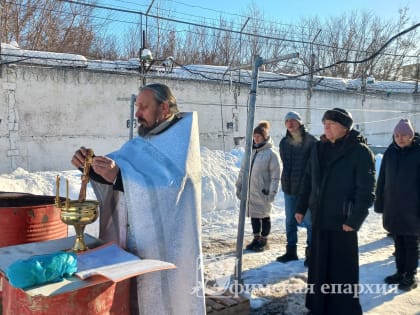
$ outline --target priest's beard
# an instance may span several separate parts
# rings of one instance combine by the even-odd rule
[[[142,137],[146,135],[152,130],[160,124],[159,121],[158,117],[160,116],[160,112],[158,108],[157,108],[155,112],[154,119],[155,123],[148,127],[146,127],[142,121],[145,122],[145,121],[138,118],[139,127],[138,128],[138,135]]]

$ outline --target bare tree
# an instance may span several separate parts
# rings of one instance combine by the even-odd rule
[[[214,31],[213,34],[214,39],[212,47],[214,58],[214,65],[229,65],[233,64],[238,61],[239,49],[237,42],[238,35],[233,32],[224,30],[235,30],[234,21],[229,21],[220,15],[219,20],[219,24],[214,26],[220,29]]]
[[[247,29],[247,33],[253,35],[248,35],[247,41],[244,48],[245,54],[243,55],[248,56],[248,63],[252,63],[256,55],[261,55],[263,47],[263,38],[258,36],[260,30],[264,28],[263,21],[263,17],[261,11],[257,7],[255,3],[249,8],[250,11],[249,16],[253,17],[248,24]]]
[[[162,61],[172,55],[176,62],[183,64],[199,64],[222,65],[252,63],[256,54],[266,58],[276,58],[289,52],[300,52],[300,60],[267,65],[266,70],[287,73],[306,73],[348,78],[364,78],[369,75],[384,80],[393,80],[400,76],[404,64],[417,62],[415,57],[420,53],[420,31],[414,30],[397,38],[378,54],[374,54],[392,37],[411,25],[407,8],[399,11],[396,21],[385,21],[371,12],[351,12],[323,20],[316,17],[301,20],[294,26],[264,21],[264,15],[254,2],[243,16],[231,19],[221,16],[211,23],[205,18],[194,23],[184,23],[171,19],[174,12],[161,5],[159,0],[155,2],[147,17],[144,12],[131,12],[125,14],[135,14],[139,21],[120,28],[125,31],[116,36],[116,32],[109,33],[108,21],[102,17],[113,14],[103,11],[96,15],[95,0],[86,1],[82,4],[63,0],[1,0],[0,40],[7,43],[15,39],[22,48],[82,54],[90,58],[136,58],[143,44],[141,40],[145,34],[147,48],[152,50],[154,58]],[[359,62],[372,55],[376,56],[364,62]]]
[[[5,42],[10,42],[14,40],[18,43],[21,48],[29,49],[71,53],[75,53],[98,58],[103,57],[115,43],[106,41],[98,35],[105,24],[95,22],[93,16],[94,7],[69,3],[64,1],[46,0],[17,0],[13,1],[1,0],[0,3],[2,8],[0,21],[1,35],[0,41]],[[91,4],[95,4],[97,1],[86,1]]]
[[[409,55],[414,53],[420,39],[419,31],[415,30],[398,38],[385,50],[385,54],[382,58],[382,63],[380,69],[382,73],[382,78],[388,80],[395,80],[401,73],[403,64],[407,63],[407,59],[416,60],[416,55]],[[392,26],[392,32],[398,33],[409,26],[410,22],[408,16],[408,9],[406,8],[400,10],[399,20]]]
[[[141,40],[142,36],[141,34],[140,23],[139,25],[131,26],[123,36],[123,56],[126,58],[130,58],[139,57],[139,53],[140,49],[142,46]]]
[[[308,19],[301,22],[302,26],[313,30],[318,28],[322,30],[316,42],[314,50],[320,68],[337,63],[335,67],[328,68],[320,74],[330,76],[348,78],[365,78],[370,75],[383,80],[396,79],[402,71],[403,64],[412,57],[411,53],[418,49],[419,33],[415,30],[403,36],[399,37],[384,50],[374,58],[364,62],[353,62],[364,60],[382,48],[391,37],[410,26],[406,8],[399,11],[398,22],[384,21],[370,12],[353,12],[336,17],[329,18],[326,22],[322,23],[317,19]],[[305,65],[309,68],[308,45],[302,45],[301,50]]]

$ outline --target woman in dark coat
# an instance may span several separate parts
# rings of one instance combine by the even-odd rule
[[[312,151],[300,189],[295,217],[299,223],[309,207],[312,212],[312,251],[309,259],[308,278],[308,291],[306,297],[306,307],[310,310],[310,314],[325,315],[362,315],[362,310],[358,296],[359,270],[357,232],[368,214],[368,208],[373,204],[375,185],[375,164],[373,154],[358,131],[352,129],[353,120],[350,113],[339,107],[325,112],[323,118],[324,134]]]
[[[383,213],[383,227],[393,235],[395,242],[395,258],[397,273],[386,277],[384,281],[389,284],[398,284],[399,289],[404,290],[410,290],[417,287],[415,276],[418,265],[418,238],[420,234],[420,139],[419,134],[415,133],[410,121],[406,119],[401,119],[394,129],[394,139],[392,144],[388,147],[383,156],[377,185],[374,211],[379,213]]]

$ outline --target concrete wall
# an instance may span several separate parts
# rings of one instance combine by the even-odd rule
[[[130,99],[132,94],[136,94],[141,83],[138,74],[134,72],[130,73],[95,71],[85,69],[46,67],[22,65],[7,65],[0,68],[0,173],[13,172],[18,166],[29,171],[63,170],[72,169],[70,162],[73,152],[81,145],[93,148],[96,154],[105,154],[119,148],[129,137],[127,121],[130,117]],[[377,145],[386,145],[390,143],[392,129],[399,118],[410,117],[414,123],[417,130],[420,130],[420,121],[417,116],[420,105],[419,97],[409,93],[375,93],[365,96],[355,92],[315,90],[309,103],[306,89],[290,88],[275,88],[259,87],[257,93],[255,122],[265,119],[272,123],[271,133],[276,145],[285,133],[283,118],[286,112],[295,110],[301,113],[308,128],[314,134],[319,136],[322,132],[321,118],[324,111],[333,107],[343,107],[352,112],[357,127],[368,137],[369,143]],[[230,85],[212,81],[182,79],[161,74],[147,78],[148,83],[161,82],[170,86],[174,91],[181,111],[198,111],[201,145],[213,149],[230,150],[235,146],[234,138],[240,139],[246,135],[247,107],[249,95],[249,86],[233,89]]]

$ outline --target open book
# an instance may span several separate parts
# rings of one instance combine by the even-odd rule
[[[142,259],[124,250],[116,244],[111,242],[103,245],[91,250],[78,254],[77,258],[78,270],[75,275],[81,279],[85,279],[94,276],[102,276],[114,282],[116,282],[146,273],[162,270],[177,268],[174,264],[162,261],[149,259]]]

